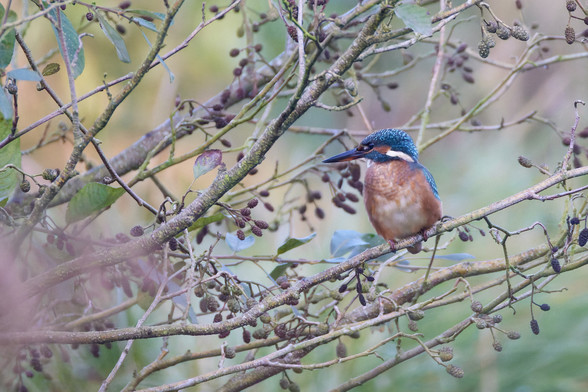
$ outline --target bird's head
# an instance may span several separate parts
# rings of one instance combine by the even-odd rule
[[[385,162],[393,160],[404,160],[410,162],[418,162],[418,151],[412,139],[406,132],[396,129],[384,129],[373,133],[366,137],[356,148],[329,158],[323,161],[325,163],[348,161],[363,158],[377,162]]]

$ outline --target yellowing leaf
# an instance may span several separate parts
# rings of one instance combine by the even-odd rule
[[[193,173],[195,179],[212,170],[216,167],[222,163],[222,151],[214,149],[212,150],[208,150],[204,152],[196,158],[193,168]]]

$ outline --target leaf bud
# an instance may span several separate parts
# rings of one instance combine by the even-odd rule
[[[463,378],[464,376],[464,370],[459,367],[458,367],[451,364],[447,366],[446,371],[451,375],[456,378]]]
[[[439,359],[443,362],[447,362],[453,359],[453,349],[448,346],[444,346],[439,349]]]
[[[533,334],[538,335],[540,332],[539,326],[537,320],[533,319],[530,322],[530,326],[533,333]]]
[[[497,29],[496,34],[499,38],[503,40],[507,40],[511,35],[511,33],[510,28],[501,24],[500,24],[498,28]]]
[[[42,178],[49,181],[53,181],[58,177],[60,173],[59,169],[45,169],[42,173]]]
[[[231,359],[235,357],[236,355],[236,351],[234,347],[225,347],[224,351],[225,353],[225,357]]]
[[[266,229],[270,226],[269,225],[266,221],[260,220],[253,220],[254,224],[261,229]]]
[[[134,237],[139,237],[143,235],[144,233],[142,226],[138,225],[136,225],[130,229],[130,235]]]
[[[409,312],[408,315],[409,319],[415,321],[423,319],[425,314],[424,315],[424,311],[420,310],[414,310],[416,311]]]
[[[25,193],[29,192],[31,187],[31,185],[29,181],[25,179],[20,184],[20,190]]]
[[[486,30],[490,33],[496,33],[498,26],[496,22],[492,21],[490,22],[486,22]]]
[[[512,32],[512,37],[516,39],[521,41],[525,41],[529,40],[529,33],[521,26],[514,26]]]
[[[587,244],[588,240],[588,228],[584,228],[584,229],[580,231],[578,238],[578,245],[582,247],[583,247]]]
[[[518,340],[520,337],[520,333],[516,331],[508,331],[507,333],[507,337],[512,340]]]
[[[257,236],[260,237],[263,235],[262,230],[257,226],[252,226],[251,229],[252,233]]]
[[[571,45],[572,44],[575,42],[575,32],[574,28],[568,25],[565,30],[564,33],[565,38],[566,42],[567,43]]]
[[[533,165],[530,159],[527,158],[523,156],[519,156],[518,159],[519,164],[524,167],[527,168],[531,168]]]
[[[472,311],[476,312],[477,313],[481,312],[483,310],[483,306],[481,302],[476,300],[474,301],[472,301],[471,306]]]
[[[242,338],[244,342],[245,343],[250,343],[251,339],[251,334],[248,330],[244,329],[242,334]]]

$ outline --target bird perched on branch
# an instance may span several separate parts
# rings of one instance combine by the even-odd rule
[[[395,241],[420,233],[424,234],[426,230],[434,225],[442,216],[442,205],[433,176],[425,167],[418,162],[418,151],[412,139],[406,132],[396,129],[383,129],[369,135],[354,149],[334,156],[323,161],[325,163],[348,161],[363,158],[367,160],[367,170],[364,182],[364,201],[369,219],[378,234],[388,241],[392,250],[395,250]],[[408,248],[411,253],[417,253],[423,248],[420,242]]]

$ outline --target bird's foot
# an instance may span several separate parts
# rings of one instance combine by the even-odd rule
[[[423,239],[423,241],[427,241],[429,237],[427,233],[428,229],[425,228],[421,230],[420,234],[422,235]]]
[[[395,253],[396,251],[396,245],[394,241],[392,240],[387,240],[387,241],[390,246],[390,250]]]

